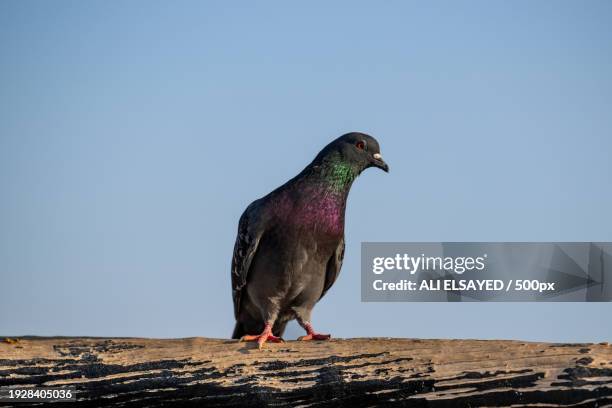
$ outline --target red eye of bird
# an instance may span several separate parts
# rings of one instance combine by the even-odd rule
[[[356,144],[356,146],[357,148],[362,150],[365,149],[365,142],[363,141],[358,141]]]

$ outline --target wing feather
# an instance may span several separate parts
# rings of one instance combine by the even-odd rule
[[[320,297],[319,300],[324,296],[334,283],[339,275],[343,260],[344,256],[345,248],[344,236],[340,241],[334,253],[327,263],[325,281],[324,288]]]
[[[255,208],[255,202],[245,210],[240,219],[238,227],[238,232],[234,248],[231,271],[232,291],[235,318],[238,319],[240,312],[240,307],[243,291],[246,287],[248,274],[251,263],[256,253],[260,239],[263,234],[263,228],[254,220],[258,219]]]

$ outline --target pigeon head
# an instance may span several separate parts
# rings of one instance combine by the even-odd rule
[[[380,150],[379,144],[375,138],[364,133],[352,132],[339,137],[326,146],[318,155],[314,162],[318,164],[328,162],[336,163],[341,163],[352,168],[358,174],[370,167],[376,167],[388,172],[390,168],[382,158]]]

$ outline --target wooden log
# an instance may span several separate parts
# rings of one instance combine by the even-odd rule
[[[76,386],[79,406],[93,407],[102,406],[287,406],[318,407],[337,406],[478,407],[504,406],[523,407],[612,407],[612,347],[607,344],[559,344],[510,341],[398,339],[382,338],[336,339],[326,342],[308,342],[290,341],[280,344],[267,344],[263,350],[258,350],[253,343],[240,343],[234,340],[195,338],[165,340],[128,338],[20,338],[16,341],[0,342],[0,387],[49,386]],[[78,406],[73,402],[60,402],[52,406]]]

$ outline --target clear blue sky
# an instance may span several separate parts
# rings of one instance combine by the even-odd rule
[[[359,251],[361,241],[612,241],[612,3],[608,1],[316,2],[295,2],[31,1],[0,1],[0,334],[229,337],[233,324],[229,268],[238,218],[246,205],[299,172],[330,139],[351,130],[365,131],[377,137],[392,172],[368,171],[353,186],[347,212],[347,251],[342,275],[314,312],[315,329],[341,337],[370,336],[497,338],[561,341],[612,341],[611,304],[369,304],[360,302]],[[286,336],[291,339],[302,333],[292,326]]]

